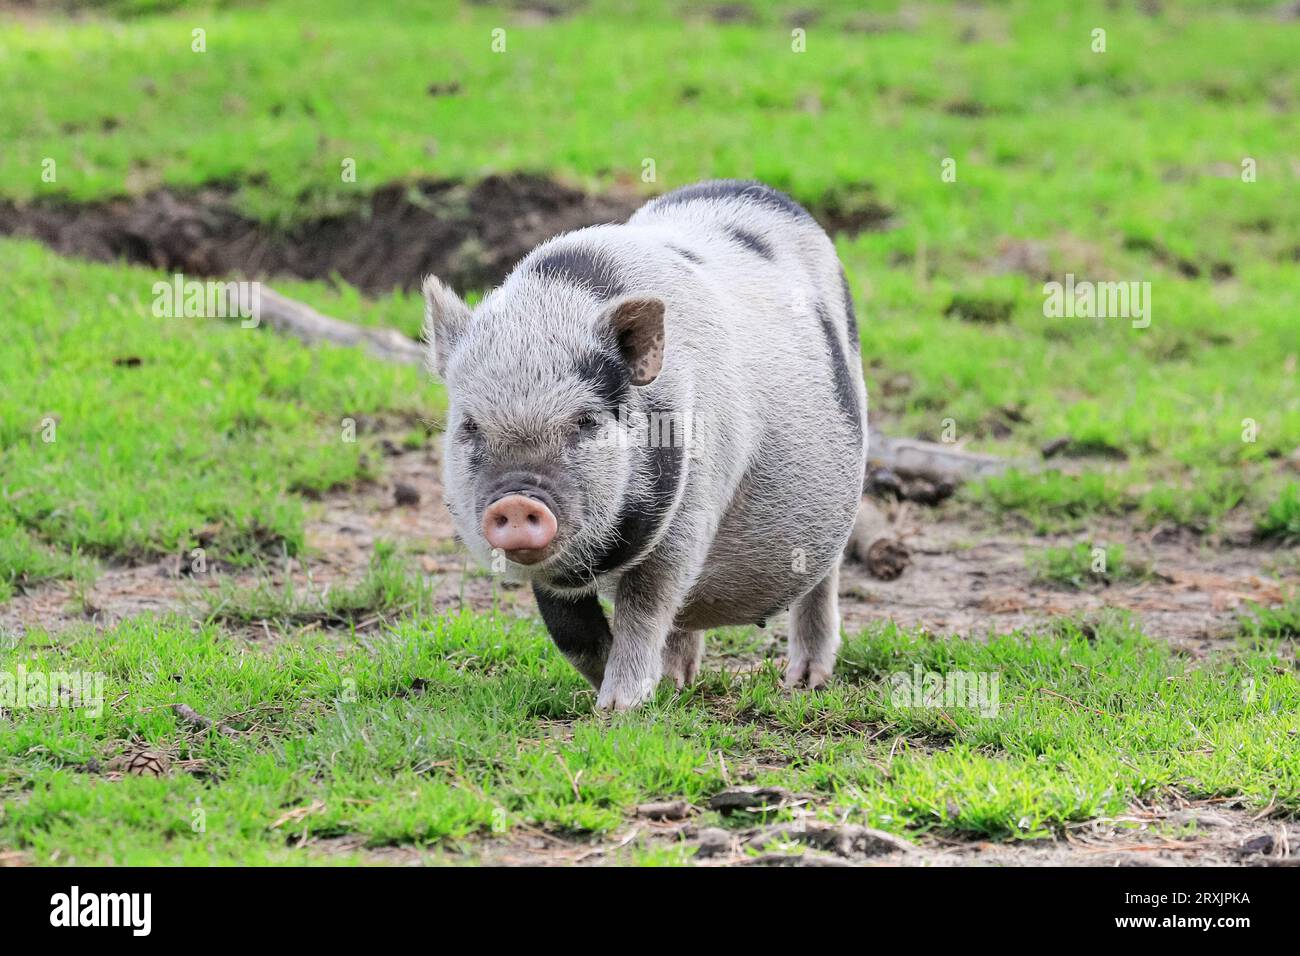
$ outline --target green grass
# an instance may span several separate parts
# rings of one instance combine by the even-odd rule
[[[304,498],[373,475],[372,435],[346,441],[344,419],[389,416],[409,428],[438,408],[439,392],[415,369],[387,367],[352,351],[326,347],[310,350],[270,333],[212,319],[154,318],[151,287],[158,276],[147,271],[72,263],[29,243],[5,242],[0,244],[0,310],[6,315],[6,344],[0,352],[0,469],[5,487],[0,499],[0,585],[7,589],[54,577],[71,576],[83,556],[135,561],[204,546],[210,563],[246,564],[266,555],[303,549]]]
[[[1148,566],[1126,559],[1124,545],[1098,546],[1090,542],[1079,542],[1072,546],[1048,547],[1027,556],[1027,562],[1035,581],[1073,589],[1085,589],[1099,585],[1108,587],[1111,583],[1138,581],[1151,577],[1152,571]]]
[[[14,595],[53,581],[68,579],[74,579],[88,583],[93,578],[94,570],[92,563],[82,558],[75,548],[69,553],[61,553],[45,545],[6,516],[0,519],[0,604]]]
[[[650,194],[705,177],[758,176],[816,208],[886,207],[889,228],[836,238],[855,293],[874,420],[891,433],[938,436],[952,419],[958,441],[1030,462],[961,492],[967,504],[1044,530],[1085,527],[1099,517],[1206,530],[1247,521],[1267,545],[1300,541],[1300,490],[1284,464],[1300,442],[1295,316],[1300,313],[1300,204],[1294,28],[1273,18],[1272,3],[1171,3],[1157,16],[1100,2],[1048,10],[1028,0],[983,5],[820,2],[805,54],[791,54],[786,4],[752,3],[756,23],[719,27],[683,5],[593,0],[573,15],[533,24],[479,5],[106,0],[85,18],[0,13],[0,199],[82,201],[221,182],[243,213],[275,226],[365,207],[365,197],[385,183],[524,170]],[[810,797],[815,813],[904,833],[1033,840],[1143,801],[1223,795],[1300,814],[1300,696],[1295,677],[1296,600],[1243,615],[1238,647],[1193,663],[1119,619],[971,642],[879,627],[846,642],[837,679],[825,693],[785,695],[775,660],[742,675],[715,668],[682,695],[663,689],[645,710],[607,719],[535,622],[490,615],[428,618],[426,583],[386,546],[359,580],[326,591],[283,584],[220,589],[195,620],[136,618],[106,631],[26,632],[0,642],[0,673],[90,671],[105,677],[104,713],[11,707],[0,720],[0,846],[48,863],[282,863],[362,861],[364,851],[325,852],[323,840],[474,852],[478,839],[538,828],[585,838],[618,832],[637,802],[678,797],[700,804],[730,781],[778,785]],[[426,445],[443,397],[419,370],[387,367],[346,349],[310,348],[232,322],[152,316],[153,271],[69,262],[27,242],[0,240],[0,384],[0,599],[65,578],[84,589],[100,562],[139,562],[203,546],[209,563],[258,567],[301,552],[312,497],[377,476],[373,429],[345,442],[343,419],[376,422],[408,449]],[[1041,275],[1151,282],[1152,323],[1047,317]],[[340,318],[419,332],[419,297],[402,292],[372,300],[345,284],[276,280],[277,289]],[[997,712],[901,700],[895,674],[997,676]],[[1043,579],[1074,587],[1094,582],[1087,544],[1029,556]],[[735,627],[710,637],[719,659],[742,666],[771,651],[766,633]],[[105,774],[112,757],[144,746],[170,755],[174,772],[159,779]],[[262,620],[295,634],[257,647],[226,629]],[[632,846],[626,859],[644,865],[685,862],[681,847]],[[234,736],[194,729],[171,710],[177,702],[236,729]],[[1036,449],[1065,435],[1069,449],[1040,469]],[[1110,579],[1142,573],[1111,551]],[[1088,49],[1095,26],[1108,30],[1108,53]],[[734,826],[754,821],[705,813],[700,823]],[[207,53],[190,52],[193,28],[207,30]],[[1241,158],[1257,160],[1258,181],[1241,181]],[[507,53],[489,47],[496,26],[508,28]],[[356,159],[357,182],[340,179],[342,159]],[[453,81],[460,92],[432,97],[429,86]],[[947,157],[957,160],[957,182],[940,178]]]
[[[353,4],[285,2],[151,13],[181,4],[107,4],[128,21],[25,19],[0,52],[7,79],[0,103],[0,196],[86,200],[153,188],[228,183],[245,213],[274,224],[355,208],[380,184],[425,177],[475,179],[488,172],[541,171],[599,188],[622,182],[652,193],[708,176],[757,176],[814,205],[833,196],[843,208],[877,202],[894,211],[889,230],[838,239],[858,300],[868,381],[877,418],[898,434],[938,434],[951,418],[962,441],[1020,456],[1063,434],[1080,447],[1115,449],[1128,460],[1086,462],[1087,476],[1024,476],[969,493],[970,500],[1059,529],[1104,513],[1212,530],[1242,509],[1257,521],[1284,483],[1274,461],[1300,444],[1294,317],[1300,309],[1300,198],[1292,146],[1300,135],[1292,28],[1277,23],[1270,3],[1169,5],[1159,16],[1097,2],[1050,12],[1027,0],[982,6],[819,3],[805,54],[792,53],[785,5],[750,3],[756,22],[719,27],[686,6],[601,1],[545,23],[522,24],[507,10],[400,2],[358,10]],[[1152,325],[1136,330],[1124,319],[1046,319],[1039,273],[1151,282]],[[409,296],[368,304],[352,290],[298,289],[344,317],[414,330],[419,320]],[[1092,29],[1107,29],[1107,53],[1091,51]],[[191,52],[193,28],[207,30],[207,53]],[[357,182],[341,181],[342,159],[357,160]],[[491,30],[507,29],[506,52],[491,51]],[[1241,181],[1242,157],[1256,160],[1256,182]],[[454,81],[460,92],[432,97],[429,85]],[[957,181],[943,182],[940,162],[956,159]],[[57,160],[56,182],[40,179],[44,158]],[[656,161],[656,182],[640,181],[645,158]],[[1243,441],[1244,420],[1256,422],[1255,441]]]
[[[1271,608],[1251,604],[1248,613],[1242,616],[1241,629],[1243,634],[1265,644],[1271,641],[1286,640],[1300,640],[1300,590],[1289,596],[1281,605]]]
[[[1256,531],[1261,538],[1286,543],[1300,541],[1300,484],[1291,481],[1282,489],[1277,498],[1267,509],[1257,523]]]
[[[75,710],[12,708],[0,728],[0,849],[23,851],[39,861],[64,863],[309,862],[317,858],[294,847],[304,838],[346,836],[373,846],[404,845],[473,849],[472,839],[534,825],[572,836],[610,834],[640,801],[677,797],[698,804],[742,775],[811,796],[819,816],[859,821],[912,836],[928,831],[1001,838],[1039,838],[1070,822],[1123,811],[1133,799],[1228,795],[1293,812],[1300,808],[1300,758],[1291,743],[1300,728],[1300,695],[1293,673],[1293,650],[1262,644],[1196,667],[1116,620],[1086,632],[1062,624],[1055,637],[1009,634],[981,644],[879,628],[847,642],[835,683],[824,693],[785,695],[775,663],[743,676],[708,670],[697,686],[678,696],[665,688],[644,711],[605,719],[592,713],[592,694],[531,621],[468,615],[405,623],[351,648],[295,640],[263,650],[178,619],[132,621],[106,633],[55,637],[33,632],[0,657],[0,672],[90,671],[105,675],[103,716]],[[924,707],[897,696],[893,674],[996,674],[999,700],[994,717],[963,707]],[[130,747],[148,747],[189,763],[162,778],[105,778],[107,762]],[[178,702],[236,729],[234,737],[195,729],[172,713]],[[738,826],[749,818],[705,815],[704,822]]]
[[[266,574],[254,585],[241,586],[225,580],[216,591],[205,595],[207,606],[204,619],[232,624],[269,623],[282,630],[311,625],[354,627],[397,617],[407,612],[416,616],[429,609],[431,596],[427,582],[392,542],[379,541],[376,545],[364,574],[355,584],[340,584],[319,590],[309,582],[306,586],[295,585],[292,575],[285,575],[279,586]]]

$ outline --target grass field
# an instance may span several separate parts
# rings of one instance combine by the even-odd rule
[[[1040,839],[1070,822],[1121,812],[1135,799],[1177,791],[1190,796],[1246,795],[1254,805],[1299,810],[1300,764],[1292,741],[1300,730],[1300,694],[1288,659],[1248,643],[1213,667],[1193,668],[1119,621],[1087,635],[1067,625],[1050,638],[1010,635],[985,644],[929,639],[883,627],[858,636],[843,650],[840,683],[822,695],[791,697],[780,689],[780,670],[771,664],[744,676],[715,671],[682,696],[663,692],[645,711],[608,720],[592,716],[589,691],[536,626],[513,619],[463,615],[406,623],[363,647],[300,640],[264,654],[185,620],[141,620],[112,631],[50,640],[33,633],[16,662],[31,671],[104,673],[110,707],[99,719],[65,711],[25,712],[7,731],[6,790],[22,792],[0,820],[0,839],[45,861],[148,864],[303,861],[286,848],[308,838],[361,838],[348,846],[428,845],[528,825],[563,834],[605,835],[621,826],[628,807],[667,796],[699,803],[737,778],[814,796],[827,816],[902,833],[942,832],[1000,839]],[[912,669],[998,675],[999,715],[992,720],[964,707],[918,707],[898,697],[889,676]],[[87,763],[135,739],[186,764],[188,773],[108,782],[87,777]],[[194,730],[171,711],[177,702],[224,718],[238,736]],[[667,860],[689,858],[690,846],[653,848]],[[792,819],[789,809],[765,814],[775,820]],[[318,841],[318,860],[334,858]],[[727,823],[712,811],[701,822]]]
[[[9,388],[0,412],[6,481],[11,489],[0,511],[5,536],[0,547],[0,586],[12,587],[74,567],[73,554],[127,560],[152,558],[202,545],[225,563],[245,564],[262,553],[302,549],[303,495],[316,494],[367,475],[365,428],[349,430],[345,422],[384,415],[415,428],[439,408],[436,389],[413,370],[365,365],[343,350],[312,351],[231,321],[224,328],[200,319],[156,319],[151,311],[153,277],[134,270],[71,263],[29,243],[0,244],[0,266],[9,280],[0,291],[0,307],[10,319],[8,340],[0,359],[0,372]]]
[[[10,80],[0,117],[2,193],[20,201],[48,195],[83,201],[166,186],[232,183],[240,208],[273,224],[356,207],[379,185],[400,179],[475,177],[494,170],[538,170],[600,188],[627,182],[648,193],[709,176],[757,176],[811,203],[831,196],[848,209],[872,202],[892,211],[891,228],[839,240],[860,304],[873,404],[909,433],[939,434],[951,418],[958,438],[1013,452],[1068,434],[1080,449],[1110,449],[1129,458],[1102,482],[1091,474],[1012,476],[990,487],[980,502],[1056,525],[1091,513],[1140,511],[1145,519],[1213,527],[1237,507],[1261,514],[1286,488],[1271,459],[1293,453],[1300,430],[1294,317],[1300,308],[1297,77],[1291,61],[1295,26],[1278,26],[1269,6],[1182,5],[1155,19],[1129,9],[1043,13],[1023,2],[863,15],[833,4],[809,30],[807,52],[794,54],[783,7],[752,6],[756,23],[726,26],[663,14],[658,5],[594,4],[587,13],[536,24],[498,10],[393,4],[372,12],[291,3],[192,9],[126,21],[27,20],[10,25],[3,61]],[[1122,319],[1044,318],[1042,280],[1064,277],[1151,282],[1151,327],[1135,330]],[[1006,308],[999,324],[964,322],[948,307],[966,298]],[[1093,53],[1091,31],[1105,22],[1107,52]],[[191,29],[205,29],[205,53],[192,52]],[[491,30],[506,29],[506,51],[493,53]],[[355,183],[341,180],[344,160],[355,160]],[[43,160],[55,160],[55,182],[42,181]],[[656,181],[642,183],[643,161],[654,161]],[[1242,182],[1243,160],[1254,160],[1255,181]],[[941,178],[947,158],[955,161],[955,183]],[[1252,441],[1242,441],[1245,419],[1257,423]]]
[[[1175,535],[1216,577],[1214,652],[1190,655],[1142,615],[1051,613],[1043,627],[989,625],[990,640],[889,623],[889,604],[868,600],[828,692],[788,697],[779,690],[778,645],[757,630],[718,634],[699,685],[614,720],[592,716],[592,695],[550,645],[529,604],[453,565],[450,536],[399,535],[351,561],[324,589],[302,579],[331,557],[321,515],[391,480],[395,461],[430,454],[446,398],[423,372],[213,319],[157,318],[151,305],[160,270],[64,258],[28,238],[0,236],[0,616],[1,672],[102,674],[104,711],[0,705],[0,862],[384,862],[380,851],[416,847],[444,860],[483,859],[538,832],[590,845],[622,863],[686,863],[699,847],[668,834],[610,849],[643,802],[708,798],[739,783],[785,791],[772,811],[692,818],[731,830],[805,818],[864,824],[918,842],[1052,843],[1086,822],[1186,800],[1226,801],[1293,822],[1300,808],[1295,638],[1300,567],[1300,70],[1300,27],[1268,3],[1068,4],[745,3],[725,18],[689,6],[595,0],[553,16],[515,5],[96,2],[72,16],[55,4],[0,9],[0,206],[73,205],[220,185],[241,213],[275,232],[326,215],[363,216],[380,186],[531,171],[595,192],[658,193],[704,177],[757,177],[864,227],[835,235],[857,302],[873,426],[1015,458],[1008,474],[969,484],[924,522],[1014,535],[1018,582],[1068,595],[1136,595],[1191,579],[1143,559],[1147,541]],[[344,283],[284,278],[274,287],[340,318],[416,332],[421,305],[409,291],[369,297]],[[117,583],[197,552],[216,581],[155,614],[99,614]],[[1044,282],[1149,282],[1149,322],[1047,315]],[[919,672],[997,676],[998,713],[898,700],[891,679]],[[1250,606],[1239,551],[1268,579],[1269,607]],[[140,751],[165,755],[162,776],[131,772]],[[175,713],[176,703],[229,728],[205,730]],[[1038,449],[1057,438],[1065,450],[1045,461]]]

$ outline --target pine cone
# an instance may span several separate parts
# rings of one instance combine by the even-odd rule
[[[171,760],[163,753],[145,750],[116,756],[109,764],[110,769],[141,776],[164,776],[170,774]]]

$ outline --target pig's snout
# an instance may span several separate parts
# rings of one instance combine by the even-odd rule
[[[554,513],[542,502],[518,493],[505,496],[490,504],[484,512],[483,525],[484,536],[491,547],[503,551],[510,560],[520,564],[531,565],[542,560],[548,547],[556,535],[558,524]]]

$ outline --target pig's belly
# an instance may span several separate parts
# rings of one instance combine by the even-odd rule
[[[853,524],[861,493],[860,464],[851,459],[845,477],[822,487],[812,503],[806,494],[771,495],[771,484],[755,483],[770,490],[759,500],[751,496],[738,498],[717,531],[701,573],[676,617],[676,627],[691,630],[733,625],[762,623],[783,611],[822,580],[842,552]]]
[[[697,630],[736,625],[753,624],[766,625],[769,619],[785,610],[821,579],[810,574],[796,578],[786,575],[768,577],[760,582],[738,575],[706,575],[694,588],[675,620],[675,627],[686,630]]]

